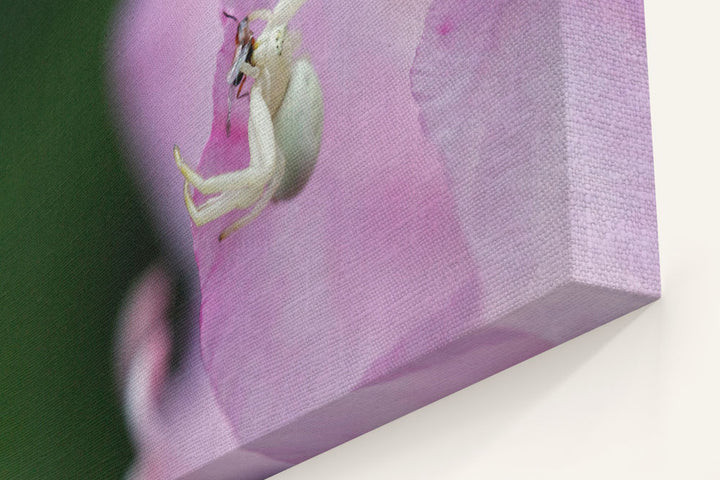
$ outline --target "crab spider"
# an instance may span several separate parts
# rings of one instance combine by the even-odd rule
[[[272,199],[279,200],[291,198],[298,193],[309,179],[318,156],[322,134],[323,104],[318,77],[308,59],[303,58],[293,62],[292,54],[300,43],[300,33],[287,30],[287,24],[306,0],[280,0],[273,10],[258,10],[251,13],[238,26],[235,57],[226,79],[229,85],[228,110],[234,97],[239,97],[245,76],[256,79],[250,91],[248,134],[250,162],[246,169],[204,178],[187,165],[176,145],[174,151],[175,162],[185,179],[184,198],[189,214],[196,225],[200,226],[238,209],[249,209],[244,215],[221,232],[219,239],[222,240],[257,217]],[[267,22],[263,33],[255,40],[247,25],[255,20],[263,20]],[[214,195],[199,206],[192,198],[191,185],[204,195]]]

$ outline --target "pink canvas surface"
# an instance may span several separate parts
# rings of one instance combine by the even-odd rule
[[[319,76],[325,107],[323,141],[315,171],[304,190],[292,200],[271,204],[256,221],[221,243],[217,234],[241,212],[192,230],[201,294],[199,347],[187,375],[167,382],[192,385],[197,397],[185,396],[181,410],[166,399],[143,411],[146,417],[165,417],[152,442],[141,430],[138,478],[152,467],[158,478],[264,478],[657,299],[660,291],[642,1],[576,2],[377,1],[347,4],[309,0],[289,26],[303,33],[302,51],[309,56]],[[240,17],[267,2],[225,2],[214,10],[216,65],[213,92],[199,79],[194,99],[204,98],[211,111],[191,105],[209,139],[202,152],[193,141],[196,123],[186,125],[187,137],[160,112],[146,112],[158,133],[156,145],[188,144],[189,157],[204,176],[247,167],[247,109],[241,103],[232,113],[233,134],[226,136],[227,92],[225,80],[234,49],[235,24],[219,14],[223,9]],[[128,44],[120,58],[136,73],[119,95],[140,110],[152,93],[153,70],[138,53],[157,47],[133,22],[121,37],[141,41]],[[158,212],[173,211],[163,221],[191,229],[182,212],[181,177],[170,160],[162,169]],[[181,425],[191,421],[198,439],[204,423],[168,413],[200,408],[222,425],[222,436],[207,453]],[[180,467],[168,458],[193,458]],[[153,14],[148,0],[139,16]],[[206,64],[195,70],[212,76]]]

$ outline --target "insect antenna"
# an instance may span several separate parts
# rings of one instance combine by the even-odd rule
[[[238,22],[238,19],[234,16],[224,11],[222,12],[225,17],[230,18]]]

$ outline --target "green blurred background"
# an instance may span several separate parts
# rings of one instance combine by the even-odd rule
[[[0,479],[67,479],[120,478],[132,458],[113,378],[111,353],[117,310],[130,283],[158,254],[158,245],[153,237],[136,188],[130,180],[107,103],[104,81],[104,49],[108,23],[116,2],[111,0],[65,1],[46,2],[3,1],[0,5],[0,170],[0,458]]]

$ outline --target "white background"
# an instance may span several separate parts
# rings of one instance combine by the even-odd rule
[[[297,466],[275,477],[279,480],[365,479],[681,479],[720,479],[720,221],[720,120],[720,3],[714,0],[677,1],[645,0],[663,295],[661,300]]]

